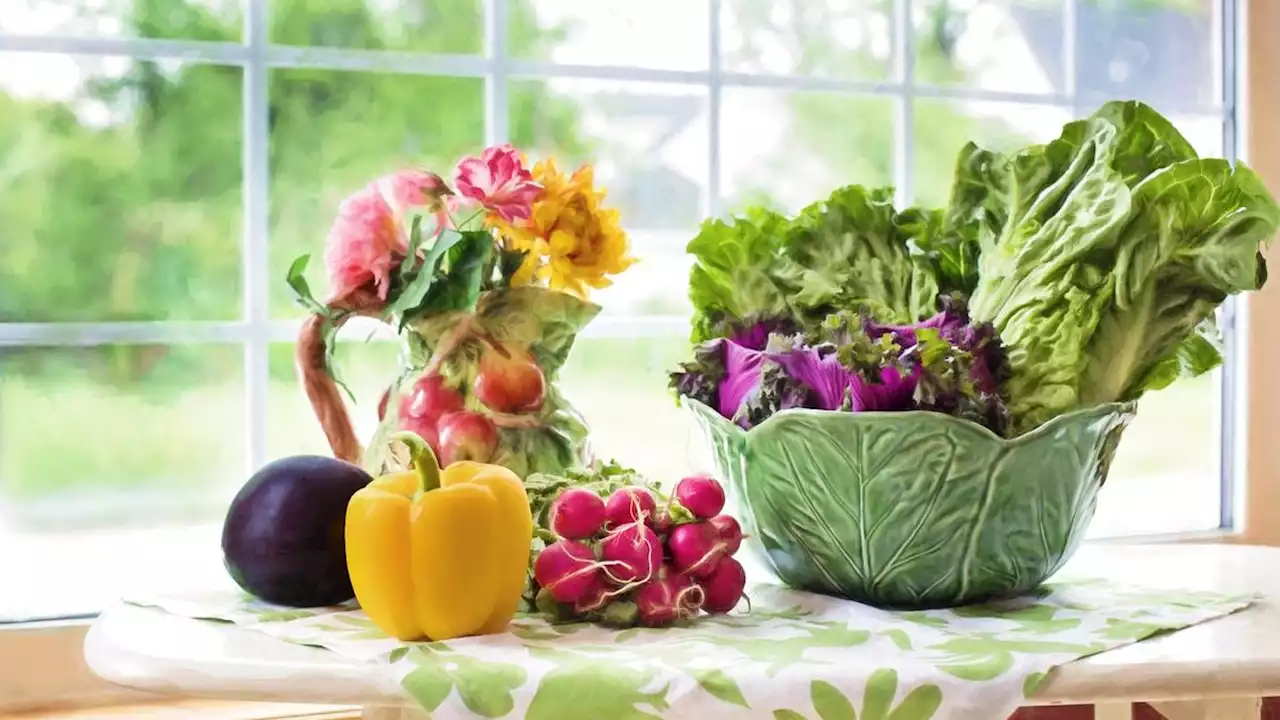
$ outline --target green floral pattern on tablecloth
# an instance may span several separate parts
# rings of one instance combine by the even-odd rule
[[[407,695],[437,718],[525,718],[529,720],[641,720],[716,716],[786,720],[987,720],[1008,715],[1029,696],[1051,668],[1075,659],[1235,612],[1251,604],[1253,597],[1125,586],[1099,580],[1075,580],[1048,585],[1037,595],[1013,601],[951,610],[894,612],[765,584],[751,589],[751,612],[696,619],[673,628],[614,630],[582,623],[552,625],[534,616],[518,616],[506,634],[438,643],[401,643],[384,635],[353,605],[311,610],[279,608],[234,593],[160,597],[130,601],[190,617],[231,622],[288,642],[318,646],[355,659],[381,664],[397,678]]]

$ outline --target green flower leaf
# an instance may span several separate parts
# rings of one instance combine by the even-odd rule
[[[900,650],[907,651],[912,651],[912,646],[909,636],[902,629],[891,629],[883,632]]]
[[[1043,672],[1033,672],[1026,676],[1023,685],[1023,697],[1029,699],[1033,695],[1035,691],[1045,678],[1047,674]]]
[[[857,720],[857,715],[852,704],[844,693],[833,685],[821,680],[813,680],[810,686],[810,694],[814,708],[821,720]]]
[[[730,676],[720,669],[692,669],[688,671],[697,681],[699,686],[708,693],[722,701],[749,709],[750,706],[743,695],[737,682]]]
[[[453,685],[453,679],[439,667],[435,665],[419,665],[401,680],[401,685],[426,711],[431,712],[437,710],[451,692]]]
[[[774,720],[807,720],[804,715],[789,709],[778,709],[773,712]]]
[[[419,265],[417,259],[417,251],[421,248],[422,240],[419,225],[416,217],[411,236],[411,253],[406,256],[399,269],[399,278],[405,283],[399,292],[383,311],[384,318],[390,318],[396,315],[401,315],[401,330],[420,307],[432,286],[439,278],[440,264],[450,250],[463,240],[463,235],[453,230],[446,230],[437,237]]]
[[[274,622],[283,622],[312,617],[317,614],[313,611],[302,609],[290,609],[288,610],[278,610],[264,611],[256,614],[256,620],[261,623]]]
[[[943,696],[941,688],[934,684],[927,684],[912,689],[897,708],[889,714],[887,720],[928,720],[932,719],[942,704]]]
[[[326,315],[328,311],[326,307],[314,298],[305,276],[305,272],[310,260],[310,254],[303,254],[295,259],[288,269],[286,276],[286,282],[294,292],[296,303],[308,311],[317,314]]]
[[[646,691],[653,683],[656,673],[651,669],[540,646],[529,651],[537,657],[554,663],[558,666],[543,676],[526,713],[525,720],[653,720],[670,707],[666,697],[669,690],[667,685],[656,691]]]
[[[398,662],[406,656],[410,650],[410,648],[406,646],[402,646],[394,649],[388,654],[388,661],[393,664]]]
[[[1106,622],[1106,627],[1099,630],[1096,634],[1106,639],[1125,641],[1137,641],[1161,633],[1170,631],[1175,628],[1169,628],[1161,625],[1114,618],[1108,618]]]
[[[462,703],[472,712],[485,718],[498,718],[509,714],[514,708],[513,692],[522,686],[527,680],[526,671],[520,666],[509,663],[483,661],[460,654],[452,658],[457,668],[452,672]]]
[[[864,689],[863,704],[863,720],[885,720],[889,712],[897,693],[898,677],[894,669],[883,668],[874,672],[868,679]]]
[[[460,698],[467,709],[479,716],[491,718],[502,717],[515,709],[512,693],[527,681],[526,670],[512,663],[486,661],[463,654],[422,645],[412,649],[406,656],[418,666],[402,679],[402,687],[429,712],[435,711],[449,695],[451,689],[456,687]]]

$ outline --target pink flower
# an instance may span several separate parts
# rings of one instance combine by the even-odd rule
[[[434,232],[427,235],[436,234],[447,226],[448,218],[444,202],[453,192],[437,174],[428,170],[412,169],[382,176],[373,182],[400,223],[410,209],[427,208],[433,213],[436,225]],[[424,227],[424,232],[430,230]]]
[[[326,241],[325,260],[333,297],[338,297],[373,283],[380,299],[386,299],[391,271],[408,251],[407,238],[391,205],[374,183],[344,200]]]
[[[506,222],[526,219],[530,216],[532,203],[536,200],[542,189],[533,179],[529,170],[525,168],[520,153],[510,144],[486,148],[480,157],[470,156],[462,159],[457,165],[455,183],[460,195],[473,199]]]
[[[381,176],[342,202],[336,220],[329,233],[325,255],[325,262],[334,296],[340,296],[372,283],[383,301],[387,298],[391,270],[399,265],[408,250],[409,229],[405,219],[410,210],[426,208],[434,215],[435,227],[421,230],[429,237],[437,234],[449,224],[446,203],[454,193],[437,174],[426,170],[412,169]]]

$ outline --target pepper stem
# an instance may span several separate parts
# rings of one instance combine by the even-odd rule
[[[390,435],[388,442],[400,442],[407,446],[410,452],[410,458],[419,479],[419,487],[421,492],[426,492],[439,488],[441,479],[441,471],[438,461],[434,452],[421,436],[411,431],[403,430]]]

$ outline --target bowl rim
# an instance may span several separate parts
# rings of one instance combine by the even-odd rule
[[[1027,432],[1012,438],[1001,437],[989,428],[974,421],[942,413],[923,410],[854,412],[805,408],[790,408],[778,411],[750,429],[743,429],[703,402],[685,395],[679,395],[677,400],[701,419],[718,423],[745,438],[749,438],[775,423],[775,419],[782,421],[794,417],[844,417],[842,422],[861,423],[886,418],[928,418],[928,422],[950,424],[970,432],[978,432],[987,440],[996,442],[1005,447],[1012,447],[1033,442],[1043,436],[1052,433],[1058,426],[1071,423],[1084,416],[1117,416],[1122,426],[1131,422],[1136,414],[1137,400],[1111,402],[1076,409],[1056,416]]]

